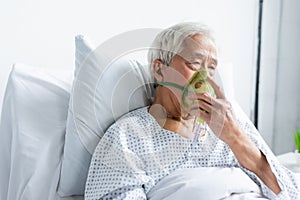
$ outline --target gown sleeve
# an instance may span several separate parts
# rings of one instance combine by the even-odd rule
[[[86,184],[85,195],[85,199],[89,200],[100,199],[127,199],[140,200],[147,199],[146,194],[154,184],[154,180],[146,174],[144,170],[145,166],[145,162],[140,157],[137,152],[133,151],[133,146],[138,145],[140,138],[135,135],[135,130],[132,129],[132,125],[123,122],[121,125],[115,124],[108,130],[100,141],[93,155]]]
[[[299,184],[294,173],[280,164],[276,157],[265,142],[253,124],[248,118],[237,104],[235,104],[234,109],[241,127],[260,150],[265,156],[270,166],[272,171],[276,177],[276,178],[281,189],[281,192],[277,195],[269,188],[265,185],[263,181],[252,172],[245,168],[241,166],[240,167],[253,181],[260,185],[263,195],[270,199],[287,200],[296,200],[300,199],[300,188]]]

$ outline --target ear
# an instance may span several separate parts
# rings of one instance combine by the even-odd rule
[[[164,70],[163,70],[165,66],[163,62],[157,59],[152,62],[152,67],[155,79],[159,82],[161,82],[162,81],[164,76],[163,73]]]

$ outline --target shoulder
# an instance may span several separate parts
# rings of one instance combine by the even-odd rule
[[[124,133],[124,131],[125,131],[127,135],[132,135],[142,132],[140,131],[145,131],[156,127],[156,125],[151,115],[147,112],[147,107],[143,107],[130,112],[126,114],[116,121],[107,131],[108,133],[112,133],[113,132],[117,134]]]
[[[126,114],[116,121],[114,125],[115,126],[122,128],[129,127],[139,127],[143,128],[154,125],[154,122],[152,117],[148,112],[148,107],[144,107],[137,109],[130,112]]]
[[[147,107],[143,107],[130,112],[126,114],[119,119],[113,124],[111,125],[105,133],[101,141],[107,145],[117,144],[121,147],[126,144],[127,149],[135,143],[151,138],[154,133],[155,135],[155,130],[157,130],[157,124],[147,110]]]

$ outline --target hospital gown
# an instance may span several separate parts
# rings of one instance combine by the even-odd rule
[[[296,182],[294,174],[284,167],[280,165],[251,122],[241,111],[235,109],[239,124],[266,157],[277,179],[282,191],[277,196],[253,173],[240,165],[233,153],[227,144],[220,140],[209,130],[203,137],[199,137],[197,141],[185,138],[180,135],[162,128],[148,112],[146,107],[131,112],[125,115],[115,123],[108,129],[96,148],[92,159],[86,184],[85,199],[147,199],[147,194],[160,180],[176,170],[182,169],[208,167],[239,168],[251,178],[261,189],[262,194],[269,199],[282,199],[286,200],[290,199],[295,200],[300,198],[299,191],[300,189]]]

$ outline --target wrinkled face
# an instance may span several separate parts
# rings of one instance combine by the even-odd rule
[[[184,86],[192,76],[195,72],[201,68],[206,69],[209,73],[210,77],[214,75],[218,63],[217,60],[217,54],[216,49],[214,44],[208,37],[201,35],[195,35],[186,39],[184,42],[182,51],[178,53],[173,57],[169,67],[164,68],[164,76],[162,81],[171,82],[176,83],[182,86]]]
[[[195,72],[201,68],[207,69],[211,77],[213,76],[217,66],[217,54],[216,49],[214,43],[210,39],[205,36],[199,35],[195,35],[190,38],[187,38],[184,42],[182,51],[178,54],[174,56],[170,64],[170,66],[181,74],[188,80]]]
[[[217,65],[217,54],[216,49],[214,44],[208,37],[201,35],[195,35],[184,40],[182,51],[176,54],[172,59],[170,66],[166,66],[161,63],[154,65],[154,72],[157,82],[169,82],[174,83],[181,86],[185,86],[196,71],[202,68],[208,71],[210,76],[214,75]],[[180,104],[181,100],[182,90],[175,88],[171,86],[161,87],[161,92],[163,92],[163,96],[168,96],[176,107],[177,114],[181,116],[181,108]],[[160,73],[156,73],[158,68],[160,69]]]

